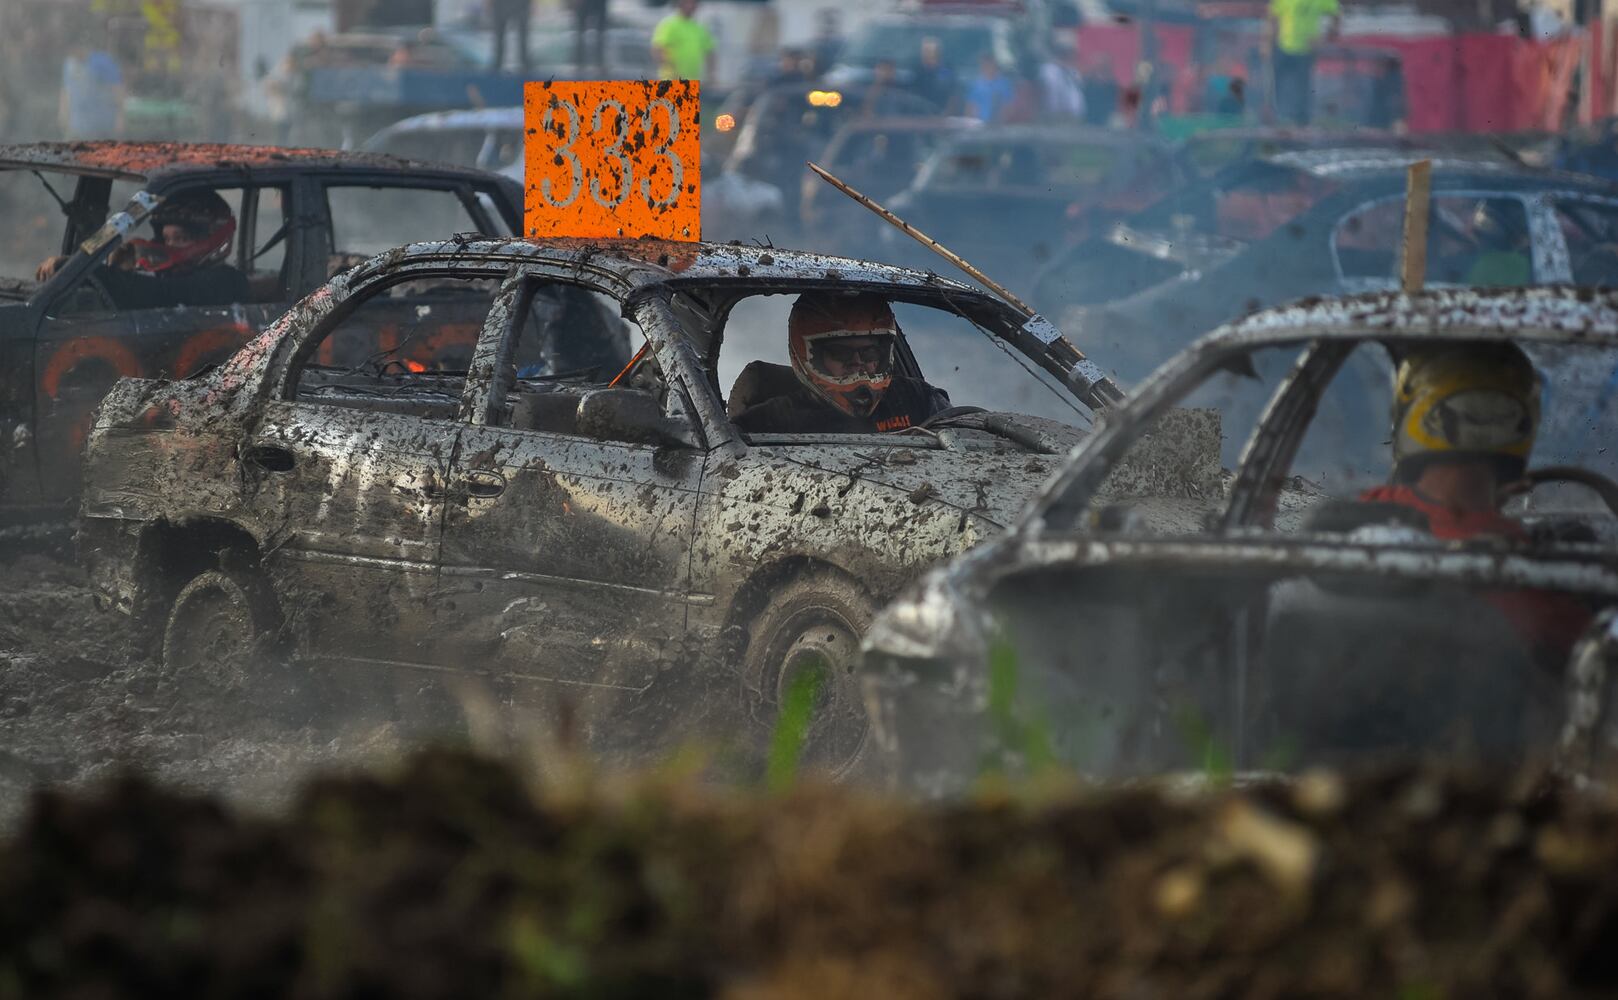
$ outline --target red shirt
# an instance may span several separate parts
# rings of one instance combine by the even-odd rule
[[[1590,623],[1592,612],[1584,603],[1569,595],[1538,590],[1503,590],[1489,592],[1485,596],[1529,643],[1536,658],[1552,661],[1558,667],[1564,664],[1574,644]],[[1359,500],[1366,502],[1395,503],[1418,511],[1426,517],[1433,535],[1443,540],[1463,540],[1477,537],[1492,536],[1520,540],[1528,538],[1521,524],[1497,512],[1460,511],[1424,496],[1408,486],[1390,485],[1373,488],[1363,493]]]

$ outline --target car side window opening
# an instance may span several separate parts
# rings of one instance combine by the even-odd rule
[[[419,272],[379,283],[361,291],[326,321],[325,328],[301,348],[291,379],[292,397],[303,402],[359,409],[399,412],[446,420],[456,418],[474,349],[503,281],[503,275],[425,274]]]
[[[238,240],[240,246],[242,271],[247,275],[252,302],[277,303],[289,297],[285,270],[288,242],[292,238],[289,194],[284,188],[266,187],[244,194],[240,216],[244,221]]]
[[[0,248],[0,276],[31,281],[36,268],[42,260],[60,253],[68,221],[52,194],[70,202],[74,197],[76,177],[44,171],[0,170],[0,216],[7,220],[7,239]]]
[[[279,259],[274,272],[261,277],[256,287],[250,277],[252,253],[246,245],[257,227],[247,223],[247,213],[263,211],[256,207],[259,196],[284,217],[284,199],[280,188],[190,186],[168,192],[144,221],[122,239],[115,238],[98,249],[99,261],[49,307],[53,316],[278,302],[285,299]],[[124,212],[139,187],[124,181],[114,185],[114,212]],[[99,236],[116,235],[104,225]]]
[[[901,338],[917,369],[911,374],[947,394],[952,405],[978,406],[988,410],[1019,413],[1085,426],[1090,418],[1074,400],[1029,360],[974,326],[969,320],[953,312],[932,305],[890,302]],[[723,345],[717,360],[718,384],[728,390],[724,400],[731,407],[743,370],[755,362],[765,362],[777,373],[778,388],[789,390],[795,387],[788,349],[788,321],[796,295],[775,294],[746,297],[732,308],[724,329]],[[903,361],[896,357],[896,373]]]
[[[526,287],[518,305],[521,321],[498,376],[502,381],[490,423],[519,430],[586,436],[578,423],[579,404],[588,392],[606,389],[643,392],[653,397],[660,408],[665,404],[665,386],[639,326],[621,317],[614,299],[570,283],[534,280]]]
[[[1315,412],[1301,440],[1289,472],[1336,500],[1354,500],[1362,491],[1387,483],[1391,472],[1389,422],[1392,411],[1394,366],[1388,351],[1379,343],[1363,343],[1352,351],[1323,390]]]
[[[1434,195],[1431,200],[1427,247],[1426,275],[1429,283],[1492,287],[1522,287],[1534,283],[1530,221],[1524,204],[1518,198],[1451,193]],[[1333,248],[1340,274],[1348,281],[1371,279],[1383,285],[1396,279],[1400,265],[1399,248],[1403,230],[1403,196],[1395,196],[1362,205],[1341,219],[1333,232]]]
[[[333,267],[347,266],[386,250],[414,242],[447,239],[458,233],[479,232],[484,228],[455,190],[409,187],[345,186],[332,185],[325,189],[332,229]]]
[[[1554,215],[1565,240],[1574,284],[1618,286],[1618,202],[1577,199],[1561,199],[1554,205]]]

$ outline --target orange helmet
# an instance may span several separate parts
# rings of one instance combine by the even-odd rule
[[[792,367],[799,380],[819,398],[849,415],[863,417],[873,413],[891,383],[898,324],[886,299],[872,293],[847,294],[812,292],[798,296],[789,318],[789,349]],[[857,338],[877,341],[872,346],[847,350],[837,342]]]

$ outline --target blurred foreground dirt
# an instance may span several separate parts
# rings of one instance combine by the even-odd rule
[[[126,775],[93,792],[42,792],[0,856],[0,984],[17,995],[393,997],[465,996],[992,997],[1549,997],[1613,995],[1618,980],[1618,808],[1584,794],[1499,775],[1398,769],[1346,780],[1317,774],[1290,785],[1190,798],[1141,789],[1022,800],[1001,796],[953,806],[909,805],[816,788],[780,797],[721,795],[667,778],[628,784],[572,779],[536,793],[517,768],[440,751],[417,756],[394,775],[315,780],[280,818],[257,818]]]

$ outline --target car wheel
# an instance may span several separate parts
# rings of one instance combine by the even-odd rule
[[[860,641],[870,626],[874,612],[873,603],[857,584],[829,570],[801,574],[777,590],[752,624],[745,656],[745,670],[752,697],[750,707],[766,749],[774,736],[791,693],[810,677],[817,678],[815,695],[799,760],[800,769],[819,771],[839,781],[862,774],[868,769],[872,743],[869,722],[855,670]]]
[[[255,661],[267,651],[279,621],[276,601],[267,581],[257,573],[223,569],[205,571],[194,577],[178,592],[170,608],[162,637],[162,660],[164,673],[177,687],[206,695],[240,695],[257,689],[264,665]]]

